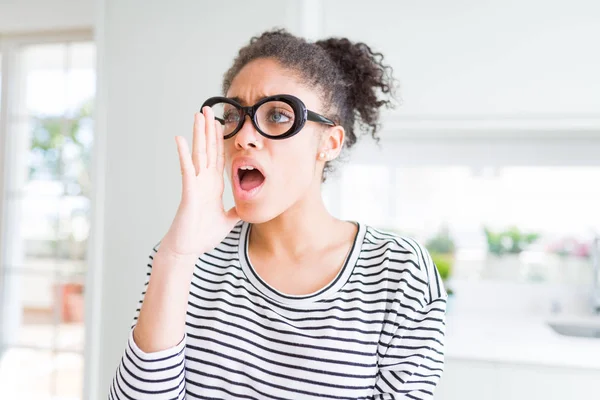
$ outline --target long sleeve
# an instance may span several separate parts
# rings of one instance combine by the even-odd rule
[[[118,400],[122,399],[133,400],[152,400],[175,399],[179,400],[185,398],[185,356],[184,352],[186,341],[185,336],[178,345],[162,351],[151,353],[146,353],[139,349],[133,338],[133,333],[151,274],[153,258],[157,251],[155,246],[151,255],[147,268],[146,279],[141,297],[134,318],[133,326],[130,331],[128,341],[124,353],[111,384],[109,394],[109,400]]]
[[[420,400],[432,400],[435,388],[442,376],[444,365],[444,351],[445,321],[447,294],[435,265],[428,251],[413,240],[406,240],[406,244],[412,248],[416,256],[415,260],[421,280],[415,283],[417,291],[411,292],[412,296],[400,296],[397,300],[395,318],[385,330],[392,335],[386,335],[379,351],[379,369],[375,387],[374,400],[396,400],[403,399]]]
[[[444,364],[444,356],[445,310],[446,302],[445,298],[438,298],[410,315],[406,315],[392,338],[380,362],[378,378],[375,387],[375,400],[395,400],[402,399],[425,400],[433,399],[434,390],[442,375]]]

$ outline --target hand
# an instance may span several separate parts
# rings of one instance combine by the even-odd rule
[[[192,257],[196,258],[217,246],[231,230],[239,219],[235,207],[225,212],[222,199],[224,187],[224,142],[221,124],[215,120],[213,110],[209,107],[205,107],[202,113],[195,113],[193,133],[193,143],[191,155],[186,140],[182,137],[177,135],[176,140],[182,175],[182,198],[175,217],[170,228],[160,244],[159,253],[168,254],[175,257]]]

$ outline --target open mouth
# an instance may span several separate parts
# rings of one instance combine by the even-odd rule
[[[257,169],[253,167],[249,166],[245,166],[238,169],[238,177],[241,189],[245,191],[251,191],[259,187],[264,183],[265,179],[264,175]]]

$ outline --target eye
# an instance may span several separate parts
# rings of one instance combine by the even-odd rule
[[[273,123],[288,123],[292,121],[293,121],[293,115],[287,111],[282,109],[273,108],[269,113],[267,117],[267,121]]]
[[[225,111],[223,114],[223,119],[226,125],[227,124],[236,124],[238,123],[240,118],[239,114],[236,109],[230,109]]]

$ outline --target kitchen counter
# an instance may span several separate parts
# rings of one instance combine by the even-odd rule
[[[446,346],[446,357],[450,359],[469,360],[576,368],[596,369],[600,370],[600,338],[583,338],[563,336],[553,331],[547,322],[581,322],[583,318],[555,316],[540,317],[536,316],[487,315],[481,316],[474,314],[462,314],[454,315],[450,313],[447,317]]]

